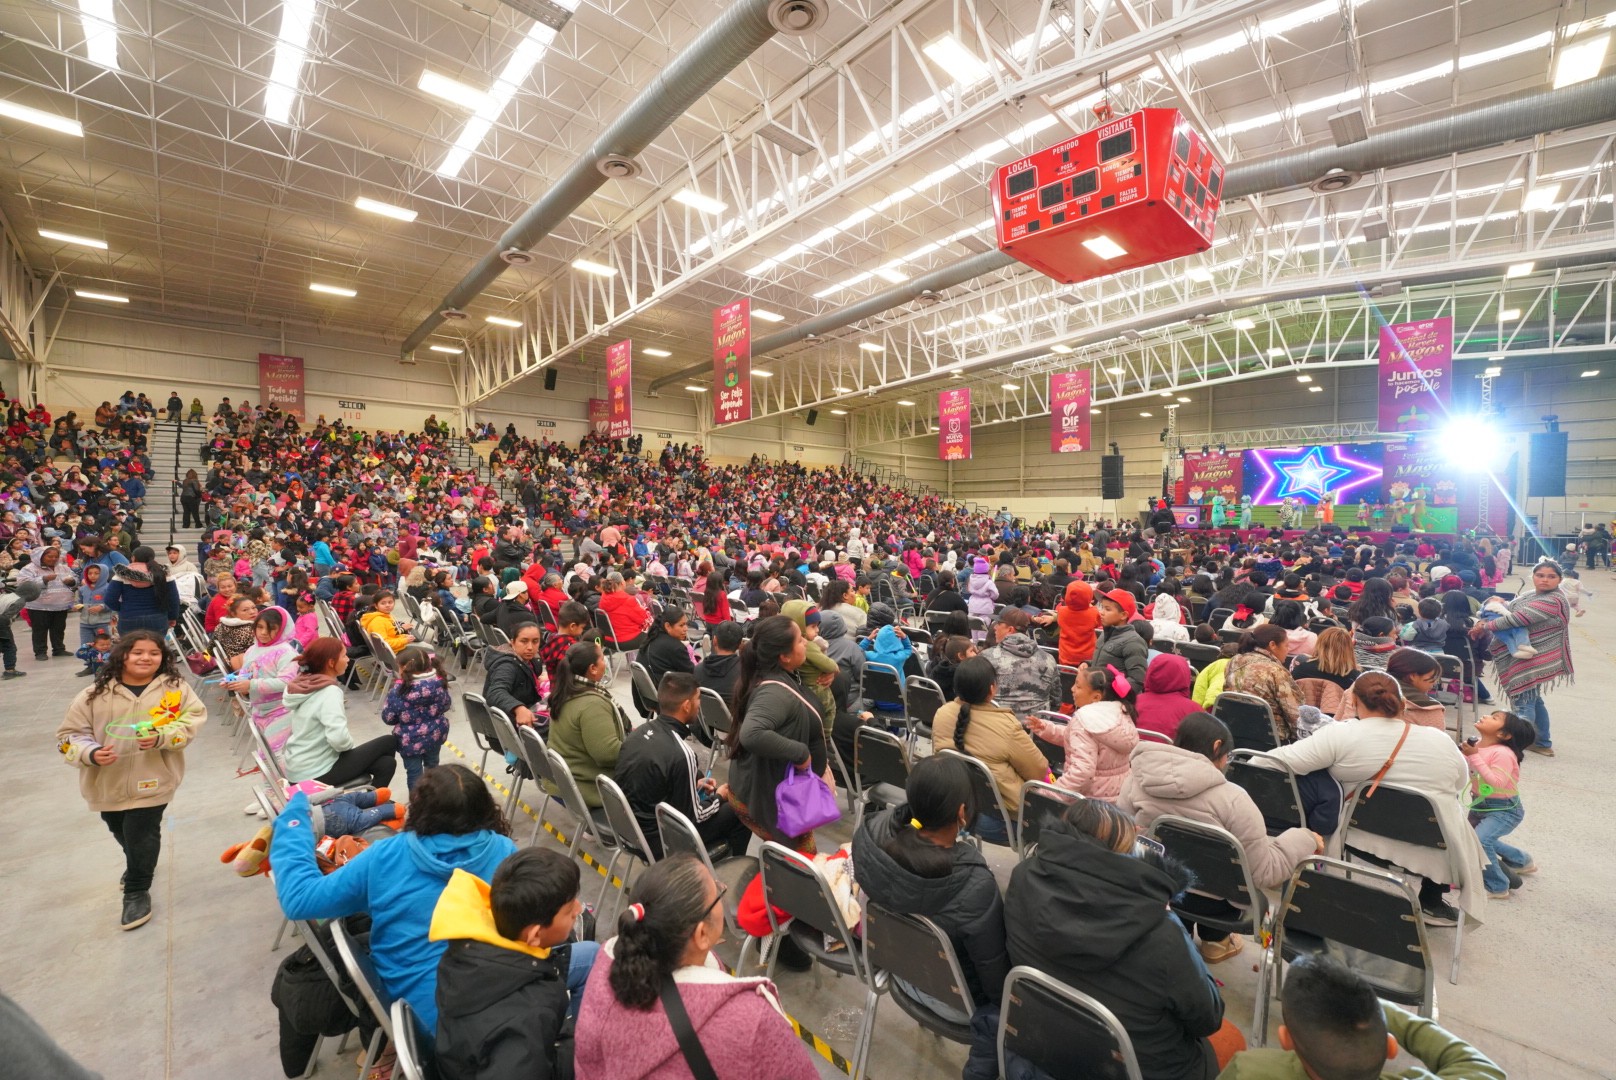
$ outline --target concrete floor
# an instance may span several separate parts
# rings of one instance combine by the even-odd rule
[[[30,678],[0,684],[0,728],[7,734],[3,776],[14,808],[0,847],[0,985],[86,1066],[119,1080],[270,1080],[279,1076],[275,1012],[268,998],[275,967],[295,939],[270,952],[279,912],[266,879],[239,880],[217,861],[225,846],[250,838],[259,821],[242,814],[255,780],[235,777],[235,759],[218,729],[206,730],[188,752],[188,777],[168,815],[151,923],[128,934],[117,930],[121,858],[100,820],[83,807],[73,775],[56,754],[52,736],[69,698],[84,686],[72,660],[32,661],[25,646],[21,665]],[[1543,867],[1510,902],[1490,902],[1486,925],[1468,934],[1460,986],[1440,985],[1441,1022],[1491,1054],[1515,1080],[1578,1080],[1616,1076],[1616,942],[1602,916],[1616,892],[1616,794],[1598,778],[1614,742],[1601,726],[1606,694],[1616,693],[1616,606],[1597,603],[1574,627],[1574,652],[1581,681],[1550,696],[1560,757],[1529,756],[1522,780],[1528,818],[1512,839]],[[964,1049],[927,1035],[890,1003],[880,1008],[869,1072],[876,1079],[958,1076]],[[838,1050],[849,1056],[864,1002],[860,988],[849,979],[780,972],[786,1011]],[[1234,1022],[1249,1027],[1256,975],[1248,952],[1215,968]],[[368,702],[350,700],[350,722],[360,740],[385,730]],[[350,1058],[340,1063],[328,1042],[319,1074],[339,1077],[357,1071]],[[1438,970],[1445,972],[1454,932],[1432,932]],[[473,745],[464,721],[456,721],[451,740],[467,752]],[[846,826],[821,832],[822,851],[847,838]],[[1008,853],[991,853],[1003,881],[1012,865]],[[1610,588],[1605,574],[1585,577],[1594,589]],[[820,1062],[824,1076],[839,1075],[828,1062]],[[719,950],[733,962],[734,943]]]

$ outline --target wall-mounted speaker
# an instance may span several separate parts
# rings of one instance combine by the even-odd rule
[[[1566,496],[1566,486],[1568,447],[1568,433],[1563,431],[1533,433],[1530,437],[1530,464],[1528,478],[1528,497],[1562,498]]]
[[[1117,500],[1124,498],[1124,457],[1120,455],[1102,455],[1101,462],[1102,498],[1106,500]]]
[[[815,426],[819,414],[817,409],[809,409],[806,415],[806,422],[808,426]]]
[[[544,389],[547,391],[555,391],[557,384],[558,372],[555,367],[551,366],[544,369]]]

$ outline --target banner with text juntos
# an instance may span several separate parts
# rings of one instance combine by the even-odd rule
[[[743,298],[714,310],[713,323],[713,347],[714,369],[713,397],[714,423],[720,425],[750,420],[752,413],[750,386],[751,333],[749,299]]]
[[[1052,373],[1049,377],[1049,398],[1051,414],[1051,452],[1056,453],[1080,452],[1091,449],[1091,373],[1086,371]]]
[[[1445,423],[1452,399],[1453,379],[1453,326],[1450,316],[1398,324],[1382,325],[1379,332],[1379,365],[1378,408],[1379,430],[1385,433],[1415,432],[1433,429]]]

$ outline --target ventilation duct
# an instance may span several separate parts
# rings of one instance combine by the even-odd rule
[[[1345,146],[1324,144],[1229,166],[1224,183],[1224,201],[1306,187],[1335,171],[1359,174],[1435,160],[1553,132],[1616,121],[1616,75],[1608,75],[1564,88],[1534,91],[1497,99],[1393,128],[1379,129],[1364,139]],[[754,357],[805,340],[810,332],[822,336],[914,300],[922,289],[940,291],[1020,263],[1004,253],[989,251],[933,271],[846,307],[757,340],[753,350]],[[710,369],[710,365],[695,365],[652,382],[651,389],[659,389]]]
[[[444,309],[464,309],[507,269],[500,254],[513,248],[529,252],[608,181],[599,162],[632,162],[666,129],[718,83],[784,27],[809,29],[821,22],[828,7],[827,0],[736,0],[688,48],[674,58],[589,149],[519,218],[437,307],[440,313],[429,317],[405,339],[401,352],[408,353],[419,347],[441,322]]]

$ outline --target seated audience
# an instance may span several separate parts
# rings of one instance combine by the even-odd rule
[[[1136,700],[1136,725],[1139,729],[1155,731],[1170,739],[1175,736],[1179,723],[1184,717],[1201,709],[1190,695],[1193,678],[1188,660],[1176,654],[1161,654],[1149,663],[1143,690]]]
[[[291,714],[291,730],[283,751],[286,778],[294,782],[311,779],[337,787],[365,777],[376,787],[387,787],[396,770],[398,746],[396,735],[389,733],[356,745],[348,726],[343,685],[339,682],[349,664],[345,649],[337,638],[316,638],[300,657],[302,672],[286,682],[282,701]]]
[[[709,649],[693,673],[698,686],[714,690],[727,704],[731,697],[738,672],[739,650],[744,639],[744,630],[740,624],[731,620],[719,624],[713,631],[709,639]]]
[[[1280,742],[1289,742],[1297,737],[1297,723],[1303,700],[1301,692],[1285,665],[1288,642],[1286,631],[1273,624],[1265,624],[1243,635],[1235,655],[1229,662],[1223,681],[1223,691],[1247,694],[1261,699],[1269,704]]]
[[[1129,755],[1139,741],[1125,679],[1112,672],[1085,667],[1076,678],[1072,690],[1074,713],[1064,725],[1036,717],[1031,722],[1031,731],[1041,739],[1064,746],[1064,767],[1055,782],[1062,788],[1090,798],[1114,801],[1119,795],[1128,772]]]
[[[1056,660],[1038,646],[1029,633],[1030,620],[1026,613],[1014,608],[1006,608],[988,631],[992,643],[979,654],[992,664],[997,674],[998,689],[996,696],[998,703],[1012,711],[1025,724],[1034,712],[1058,708],[1061,700],[1061,680]]]
[[[1051,780],[1049,763],[1013,712],[997,702],[997,671],[985,657],[975,657],[961,662],[954,676],[956,697],[938,710],[932,722],[932,744],[934,753],[948,747],[982,761],[992,773],[1007,815],[1014,820],[1021,803],[1021,785],[1026,780]],[[1009,840],[1008,828],[983,807],[972,831],[984,839],[1006,844]]]
[[[599,685],[606,672],[607,662],[601,646],[593,641],[582,641],[573,645],[558,668],[549,698],[550,724],[547,744],[566,762],[588,807],[598,809],[602,805],[595,781],[598,776],[611,774],[619,758],[623,735],[611,695]],[[561,798],[565,793],[547,784],[551,794]]]

